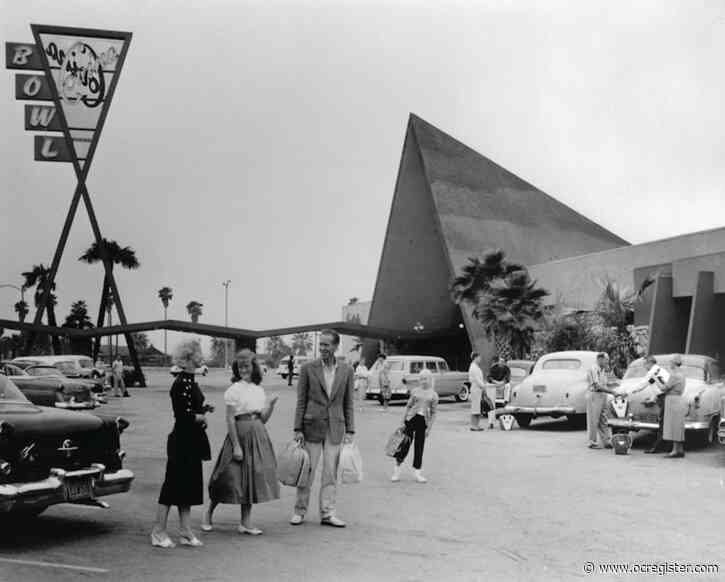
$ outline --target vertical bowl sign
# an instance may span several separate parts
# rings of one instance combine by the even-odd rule
[[[52,105],[34,103],[25,105],[25,129],[29,131],[55,132],[56,135],[35,135],[35,160],[41,161],[73,162],[79,173],[90,164],[112,97],[131,37],[131,33],[38,25],[31,25],[35,43],[6,43],[6,68],[25,71],[16,75],[15,94],[17,100],[52,102]]]

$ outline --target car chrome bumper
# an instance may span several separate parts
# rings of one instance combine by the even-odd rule
[[[567,415],[572,415],[577,413],[574,407],[560,406],[539,407],[512,405],[508,404],[503,409],[503,413],[508,414],[530,414],[534,416]]]
[[[632,431],[643,430],[658,430],[659,426],[657,422],[641,421],[617,418],[610,418],[607,422],[609,427],[616,428],[625,428]],[[701,431],[708,430],[710,424],[706,421],[685,421],[684,428],[690,431]]]
[[[88,500],[103,496],[129,491],[134,475],[130,470],[122,469],[112,473],[106,473],[103,465],[95,465],[90,468],[71,471],[65,471],[61,469],[51,469],[51,475],[44,479],[32,482],[4,484],[0,486],[0,513],[21,509],[31,509],[69,502],[66,498],[66,481],[74,479],[91,479],[92,496]],[[85,499],[72,501],[82,503]]]
[[[97,401],[96,399],[84,402],[56,402],[54,407],[69,410],[91,410],[97,408]]]

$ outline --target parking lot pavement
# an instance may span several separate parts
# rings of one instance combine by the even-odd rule
[[[397,402],[386,412],[374,401],[365,402],[357,412],[357,439],[364,461],[364,482],[338,487],[338,514],[349,523],[345,530],[319,527],[315,502],[306,523],[299,527],[288,526],[295,490],[283,486],[281,500],[255,506],[253,520],[265,533],[257,538],[235,533],[239,510],[231,505],[218,508],[215,532],[201,535],[205,548],[152,549],[148,537],[165,466],[165,442],[172,423],[168,391],[172,378],[165,372],[149,372],[150,389],[132,389],[132,399],[112,399],[101,411],[125,416],[132,425],[121,438],[128,455],[126,464],[137,476],[130,493],[107,498],[110,510],[65,505],[54,507],[33,521],[5,521],[0,529],[0,581],[120,580],[217,581],[245,579],[271,581],[381,581],[573,580],[664,579],[660,576],[584,574],[585,563],[717,563],[722,553],[722,499],[725,494],[725,452],[720,446],[689,451],[685,459],[671,460],[642,453],[649,441],[640,439],[628,457],[586,447],[585,433],[555,421],[535,421],[529,430],[469,432],[467,404],[442,401],[425,453],[423,470],[430,482],[418,485],[408,468],[399,484],[389,482],[393,462],[382,453],[387,437],[400,423],[404,407]],[[265,380],[268,393],[281,396],[268,428],[277,450],[290,438],[296,392],[271,373]],[[218,408],[209,418],[209,434],[214,456],[224,437],[223,391],[228,386],[228,374],[217,370],[199,381],[209,401]],[[202,510],[196,506],[191,513],[197,532]],[[177,520],[172,514],[170,533],[175,537]],[[687,579],[712,580],[723,578],[712,575]],[[211,471],[213,462],[205,463],[205,476]]]

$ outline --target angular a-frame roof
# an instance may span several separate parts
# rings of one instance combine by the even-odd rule
[[[628,243],[420,118],[411,114],[409,120],[368,324],[407,330],[420,321],[427,329],[442,329],[456,327],[464,320],[472,340],[481,333],[476,324],[449,299],[449,283],[468,258],[494,248],[502,248],[511,260],[533,264],[624,246]]]

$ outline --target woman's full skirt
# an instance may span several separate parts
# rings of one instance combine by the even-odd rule
[[[481,415],[481,404],[482,392],[481,388],[473,384],[470,389],[470,411],[472,415]]]
[[[685,417],[688,409],[688,405],[686,400],[683,396],[675,394],[668,394],[665,399],[663,426],[663,439],[676,442],[685,442],[685,428],[684,430]]]
[[[209,482],[209,494],[211,502],[227,504],[254,504],[279,499],[280,494],[277,476],[277,465],[273,447],[263,422],[258,418],[236,420],[236,428],[244,459],[240,462],[233,459],[233,445],[227,433]]]

